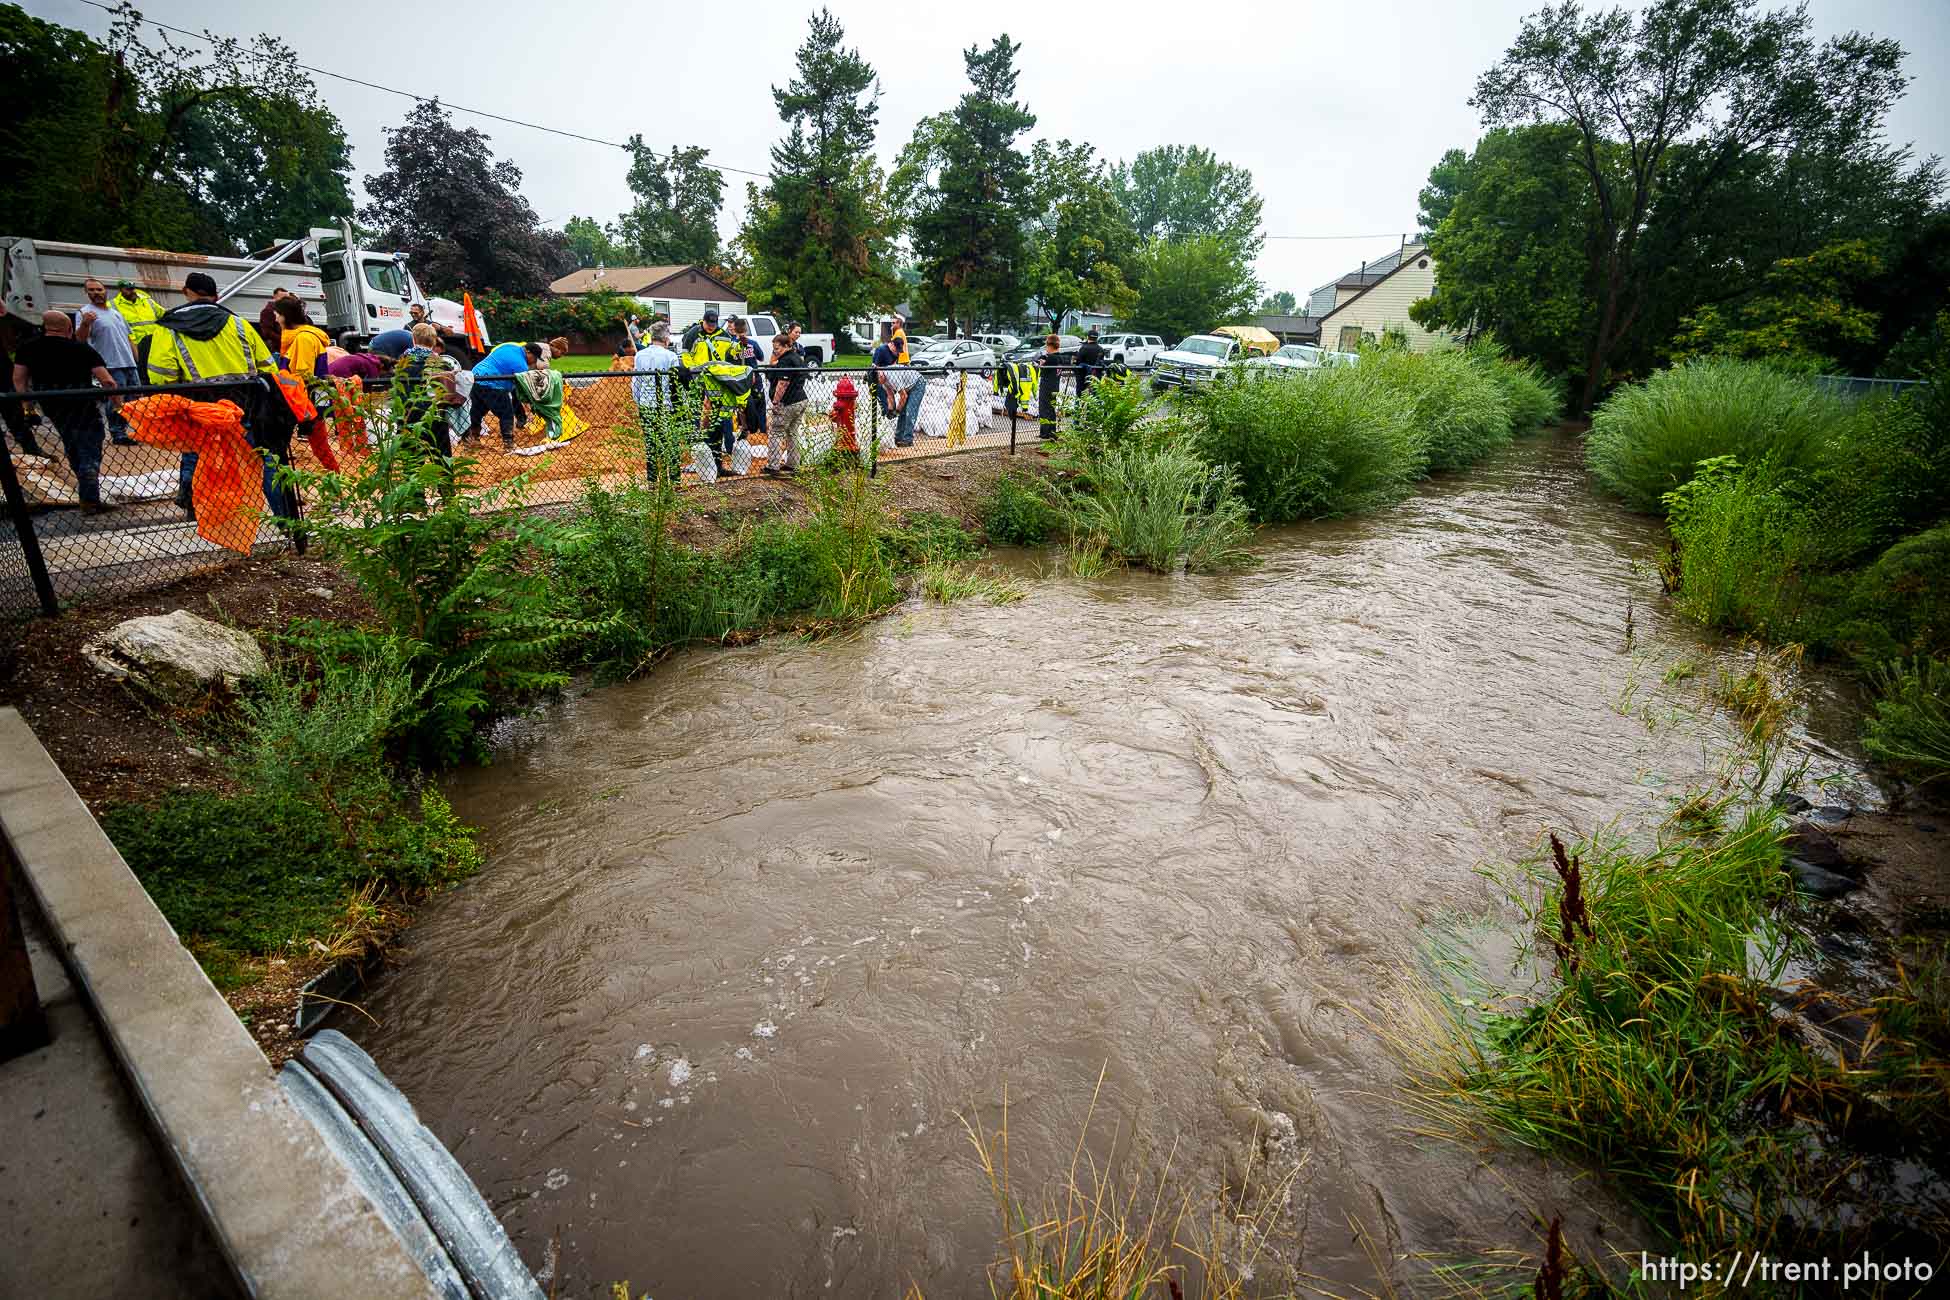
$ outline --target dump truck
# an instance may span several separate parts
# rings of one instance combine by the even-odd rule
[[[400,253],[362,248],[349,222],[335,228],[314,228],[275,247],[241,258],[0,236],[0,298],[7,316],[37,328],[45,310],[77,311],[88,302],[82,285],[92,276],[114,292],[119,280],[129,280],[168,308],[183,302],[183,279],[194,270],[209,273],[218,285],[219,301],[253,323],[276,287],[292,291],[306,304],[308,315],[335,339],[348,330],[364,338],[407,324],[410,304],[422,303],[452,346],[462,336],[460,304],[424,295]]]

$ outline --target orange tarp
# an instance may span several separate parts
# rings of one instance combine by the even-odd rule
[[[160,393],[127,402],[122,408],[132,438],[169,451],[198,453],[190,490],[200,536],[218,545],[249,555],[257,535],[259,520],[267,511],[262,487],[263,459],[244,437],[241,408],[232,401],[196,402],[175,394]]]

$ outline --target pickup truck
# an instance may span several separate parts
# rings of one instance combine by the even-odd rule
[[[1243,349],[1239,341],[1228,336],[1206,334],[1189,336],[1156,357],[1153,366],[1152,388],[1156,392],[1162,392],[1169,387],[1184,387],[1211,380],[1233,363],[1242,359]]]
[[[773,337],[781,331],[781,323],[771,314],[755,314],[744,316],[751,339],[756,342],[763,357],[770,359]],[[813,366],[820,366],[836,355],[834,336],[830,333],[815,333],[801,329],[799,346]]]
[[[1134,370],[1149,369],[1165,348],[1161,337],[1132,333],[1121,333],[1104,336],[1100,341],[1107,353],[1110,361],[1120,363]]]

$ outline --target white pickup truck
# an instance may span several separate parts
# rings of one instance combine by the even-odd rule
[[[1185,387],[1210,380],[1225,370],[1228,365],[1242,359],[1242,347],[1236,339],[1222,335],[1191,335],[1156,357],[1153,366],[1152,388],[1159,393],[1170,387]]]
[[[798,345],[813,366],[821,366],[836,354],[833,334],[827,333],[815,333],[802,329]],[[773,338],[780,332],[781,324],[773,315],[754,313],[745,316],[750,336],[758,345],[761,355],[769,359]]]
[[[1119,333],[1105,336],[1099,340],[1111,362],[1121,363],[1133,370],[1149,369],[1166,349],[1161,337],[1134,333]]]

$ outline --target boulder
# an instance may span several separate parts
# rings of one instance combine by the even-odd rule
[[[229,689],[268,670],[268,661],[255,639],[249,634],[180,609],[165,615],[143,616],[126,620],[82,647],[83,657],[105,676],[142,686],[168,698],[182,698],[219,684]]]
[[[1828,832],[1805,820],[1790,826],[1784,838],[1783,847],[1787,855],[1827,870],[1858,876],[1860,871],[1851,868],[1841,848]]]
[[[1798,892],[1815,898],[1830,899],[1838,898],[1860,887],[1856,881],[1796,858],[1788,858],[1785,865],[1793,879]]]

